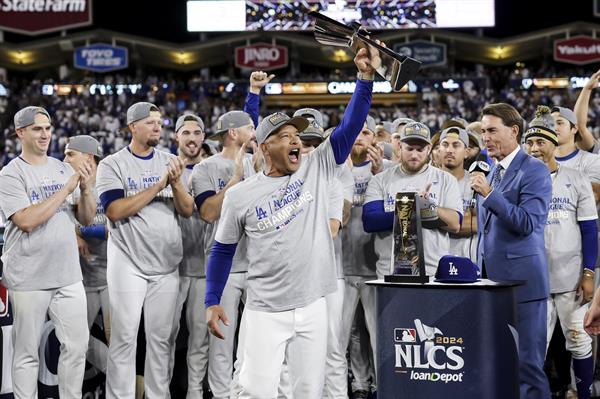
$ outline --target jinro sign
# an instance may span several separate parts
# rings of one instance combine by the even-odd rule
[[[600,40],[589,36],[576,36],[568,39],[559,39],[554,42],[554,59],[557,61],[581,65],[600,61]]]
[[[74,67],[76,68],[88,70],[96,72],[107,72],[129,67],[128,66],[128,49],[124,47],[107,45],[99,43],[88,46],[76,48],[74,54]]]
[[[288,64],[288,52],[286,47],[274,45],[266,43],[256,43],[248,46],[238,47],[235,50],[235,63],[236,67],[254,69],[269,70],[286,67]]]
[[[29,35],[35,35],[89,25],[92,23],[92,0],[0,0],[0,30],[4,30]]]

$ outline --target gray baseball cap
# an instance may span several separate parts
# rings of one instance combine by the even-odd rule
[[[38,114],[46,115],[51,122],[50,114],[43,108],[36,106],[28,106],[18,111],[14,116],[14,121],[15,129],[23,128],[33,124],[35,120],[35,116]]]
[[[160,112],[158,107],[152,103],[146,102],[139,102],[135,103],[128,108],[126,116],[126,121],[127,125],[149,117],[151,111],[156,111]]]
[[[181,127],[183,127],[184,123],[188,121],[193,121],[197,122],[203,132],[205,128],[205,127],[202,119],[196,115],[192,114],[184,114],[177,119],[175,126],[175,132],[178,132]]]
[[[441,133],[439,142],[443,141],[446,137],[453,137],[457,138],[461,141],[462,141],[465,146],[465,147],[469,147],[469,136],[466,130],[458,127],[451,127],[444,129]]]
[[[73,150],[99,157],[102,157],[103,153],[102,148],[97,140],[91,136],[87,135],[81,135],[70,137],[64,149]]]
[[[230,129],[233,129],[248,125],[253,125],[254,123],[252,119],[248,113],[238,110],[230,111],[220,116],[217,121],[214,134],[222,134],[226,132]]]
[[[564,118],[574,125],[576,126],[577,124],[577,118],[575,113],[570,109],[564,107],[560,107],[556,106],[551,109],[552,114],[553,113],[558,112],[560,116]]]
[[[392,130],[389,132],[393,133],[397,132],[400,126],[407,125],[407,124],[415,121],[409,118],[396,118],[392,123]]]
[[[324,122],[322,114],[318,110],[311,108],[302,108],[293,113],[293,117],[304,117],[308,119],[312,118],[321,128],[324,128]]]
[[[374,118],[372,116],[368,115],[367,114],[366,122],[365,120],[366,128],[369,130],[373,133],[377,132],[376,131],[376,127],[377,125]]]
[[[308,127],[309,123],[308,119],[301,117],[293,117],[291,118],[287,115],[281,112],[277,112],[265,117],[261,122],[256,130],[256,139],[258,144],[262,144],[268,137],[284,126],[291,125],[297,128],[299,132],[303,132]]]
[[[431,145],[430,133],[430,129],[424,124],[419,122],[414,121],[409,123],[405,126],[400,139],[401,141],[405,142],[413,140],[419,140]]]
[[[317,139],[323,141],[325,140],[324,129],[318,124],[316,120],[312,120],[314,121],[309,121],[309,125],[305,130],[300,133],[300,140],[311,139]]]
[[[392,133],[394,132],[393,127],[393,123],[391,122],[385,121],[381,123],[383,127],[384,130],[390,133]]]

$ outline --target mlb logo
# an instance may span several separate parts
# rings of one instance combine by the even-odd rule
[[[410,343],[416,342],[416,329],[408,328],[396,328],[395,330],[394,328],[395,342]]]
[[[0,284],[0,317],[4,317],[7,316],[8,312],[9,303],[8,302],[8,291],[6,287],[1,283]]]

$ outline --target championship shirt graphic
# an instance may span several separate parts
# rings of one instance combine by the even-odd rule
[[[464,374],[463,369],[465,364],[463,356],[464,348],[464,337],[448,336],[437,327],[425,325],[420,319],[414,319],[414,326],[394,328],[395,363],[395,372],[401,375],[405,375],[411,380],[438,383],[451,383],[462,382]]]

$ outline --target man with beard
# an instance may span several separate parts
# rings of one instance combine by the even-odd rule
[[[180,322],[183,304],[186,303],[186,321],[189,334],[187,348],[187,399],[203,399],[203,393],[202,382],[206,373],[209,355],[208,334],[205,317],[202,307],[206,287],[205,268],[205,257],[203,244],[205,236],[205,224],[200,218],[196,206],[190,218],[179,217],[182,234],[183,250],[183,259],[179,266],[179,289],[173,321],[173,328],[170,339],[171,351],[169,363],[169,379],[173,373],[176,340],[180,327]],[[178,147],[178,155],[185,165],[182,175],[182,180],[192,196],[191,183],[192,168],[202,160],[202,155],[201,151],[204,138],[204,124],[201,118],[192,114],[187,114],[179,117],[175,124],[175,130]]]
[[[132,105],[127,111],[127,123],[132,135],[130,144],[116,153],[105,158],[98,166],[97,189],[109,223],[109,235],[107,251],[107,279],[109,290],[112,328],[106,382],[106,398],[135,398],[135,370],[136,340],[143,307],[146,338],[146,355],[144,375],[145,393],[147,397],[167,397],[169,389],[168,366],[170,353],[169,344],[178,293],[179,278],[177,270],[183,255],[181,230],[177,216],[190,217],[193,211],[193,200],[180,178],[185,166],[183,160],[154,148],[158,143],[162,127],[161,113],[157,107],[151,103],[141,102]]]
[[[593,294],[594,284],[594,267],[598,253],[597,232],[597,213],[591,185],[587,178],[575,170],[558,164],[555,159],[555,148],[558,143],[556,134],[553,129],[554,123],[549,107],[538,107],[535,118],[530,124],[525,134],[525,147],[528,154],[544,162],[552,175],[552,199],[544,234],[550,281],[550,295],[548,299],[547,342],[549,344],[558,318],[566,341],[566,348],[573,356],[573,366],[579,399],[589,399],[593,373],[592,340],[583,330],[583,319]]]
[[[370,180],[367,190],[362,218],[365,231],[375,233],[375,249],[378,257],[377,266],[377,274],[379,278],[390,273],[393,238],[392,234],[396,193],[401,192],[417,192],[422,198],[422,215],[427,214],[433,222],[437,218],[439,227],[423,230],[423,241],[426,271],[428,277],[435,274],[439,259],[450,252],[449,233],[458,233],[460,229],[463,209],[462,199],[457,181],[452,175],[429,164],[428,161],[431,149],[430,133],[428,127],[419,122],[413,122],[406,125],[403,131],[401,141],[401,162],[393,168],[387,169]]]
[[[474,261],[476,261],[477,229],[476,209],[472,206],[474,195],[469,182],[470,180],[469,175],[464,168],[464,162],[467,155],[467,147],[469,143],[469,138],[467,132],[463,129],[459,127],[449,127],[441,132],[440,139],[440,150],[442,162],[442,169],[455,177],[458,182],[463,205],[463,217],[460,231],[456,234],[450,234],[450,254],[471,258]]]
[[[0,171],[0,216],[6,224],[2,257],[3,263],[2,283],[8,290],[14,318],[12,337],[14,352],[12,359],[12,385],[15,398],[38,398],[39,347],[47,316],[54,322],[56,335],[61,345],[57,371],[59,396],[66,398],[81,398],[89,333],[86,321],[86,299],[79,262],[75,232],[75,217],[82,225],[89,225],[93,220],[96,210],[96,202],[93,193],[92,168],[88,160],[75,170],[68,165],[47,155],[52,135],[52,127],[49,113],[42,107],[28,106],[18,111],[13,118],[16,134],[21,143],[21,154]],[[67,200],[78,186],[80,191],[76,213]]]
[[[209,327],[212,334],[223,338],[220,321],[229,324],[226,314],[219,304],[238,242],[244,236],[247,242],[248,270],[248,296],[240,328],[239,344],[243,351],[240,374],[241,398],[275,398],[283,362],[287,362],[294,397],[310,399],[322,398],[327,348],[327,313],[325,296],[336,290],[334,249],[329,224],[329,186],[348,157],[353,142],[362,128],[371,104],[374,72],[367,50],[361,48],[354,59],[359,73],[356,87],[342,121],[327,140],[305,157],[300,156],[301,145],[300,134],[309,124],[308,119],[277,113],[265,117],[258,127],[256,137],[265,158],[265,170],[229,189],[225,196],[222,215],[207,267],[207,292],[205,302]]]
[[[255,125],[258,120],[258,105],[260,91],[275,76],[259,71],[251,73],[249,92],[245,102],[244,111],[231,111],[221,116],[217,122],[217,134],[223,138],[223,150],[195,167],[192,172],[192,187],[196,205],[203,220],[207,223],[204,244],[206,260],[210,256],[211,248],[220,220],[224,197],[227,191],[255,173],[253,158],[250,154],[246,154],[246,148],[254,143],[255,133]],[[223,290],[222,305],[230,317],[230,325],[223,328],[224,339],[218,339],[213,336],[209,337],[209,359],[208,380],[215,399],[229,398],[232,385],[232,376],[235,338],[240,302],[246,294],[248,264],[245,239],[239,242],[227,284]]]

